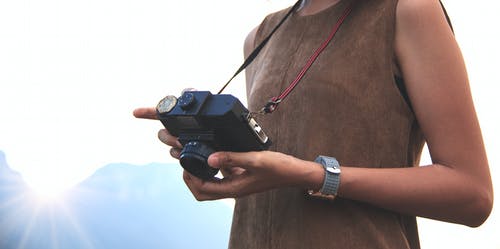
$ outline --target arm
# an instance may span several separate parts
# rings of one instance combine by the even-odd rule
[[[344,167],[339,191],[341,196],[370,203],[385,208],[403,213],[415,215],[473,226],[478,226],[486,220],[492,208],[492,186],[481,134],[470,93],[465,66],[458,46],[443,14],[439,1],[435,0],[414,1],[410,0],[400,0],[397,9],[395,49],[396,55],[405,79],[407,90],[418,121],[426,138],[433,164],[425,167],[390,169],[364,169]]]
[[[397,10],[396,54],[406,81],[408,92],[417,118],[427,140],[433,164],[425,167],[380,169],[342,167],[341,183],[338,194],[342,197],[365,202],[402,213],[420,216],[477,227],[486,220],[492,208],[493,197],[491,180],[480,129],[476,116],[468,84],[466,71],[460,51],[445,19],[438,1],[434,0],[417,1],[407,0],[400,0]],[[209,164],[218,168],[241,167],[245,169],[244,174],[230,175],[222,180],[204,181],[185,175],[186,183],[198,200],[202,200],[235,197],[283,186],[296,186],[308,189],[320,189],[325,171],[317,164],[274,152],[261,152],[239,153],[218,152],[209,157]],[[287,179],[279,182],[274,179]]]
[[[346,168],[344,172],[341,194],[349,198],[366,201],[396,211],[472,226],[479,226],[488,216],[492,207],[492,186],[481,134],[470,93],[466,71],[460,51],[443,14],[438,1],[434,0],[417,1],[407,0],[400,0],[397,10],[396,40],[395,44],[397,57],[406,82],[407,89],[416,115],[427,141],[433,164],[427,167],[403,169],[369,170]],[[368,194],[375,186],[378,192],[376,197]]]

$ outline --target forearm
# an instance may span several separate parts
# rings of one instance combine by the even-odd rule
[[[373,168],[342,167],[341,180],[339,191],[340,197],[369,203],[382,208],[402,213],[473,226],[480,226],[488,216],[491,209],[492,198],[488,187],[479,182],[475,178],[450,167],[435,164],[430,166],[406,168]],[[309,173],[310,186],[314,188],[321,186],[322,172],[320,167],[314,167],[315,173]]]

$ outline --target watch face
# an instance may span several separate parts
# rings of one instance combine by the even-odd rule
[[[335,174],[339,174],[341,173],[340,168],[328,167],[326,169],[327,171]]]

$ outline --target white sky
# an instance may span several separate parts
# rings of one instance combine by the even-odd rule
[[[0,150],[5,151],[10,166],[20,172],[32,186],[68,187],[80,181],[107,163],[124,162],[140,164],[170,161],[167,148],[156,139],[156,132],[161,126],[158,122],[133,119],[131,112],[137,106],[152,106],[167,93],[177,95],[185,86],[215,92],[233,73],[242,61],[242,43],[249,30],[259,23],[267,12],[293,3],[293,0],[262,0],[254,1],[232,0],[205,1],[137,0],[90,0],[86,1],[68,0],[0,0]],[[500,136],[497,130],[500,124],[496,108],[500,106],[498,94],[500,79],[498,72],[500,34],[497,26],[500,20],[497,14],[499,4],[495,1],[444,0],[450,14],[468,66],[473,94],[487,149],[494,180],[500,179],[498,144]],[[431,221],[421,220],[420,230],[423,248],[500,248],[498,211],[494,211],[489,221],[479,229],[473,229]],[[244,99],[243,77],[239,77],[226,91]]]

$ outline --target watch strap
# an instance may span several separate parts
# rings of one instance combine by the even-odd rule
[[[333,157],[322,156],[318,156],[315,161],[316,162],[322,164],[325,169],[325,178],[322,187],[319,192],[323,194],[330,195],[337,195],[338,190],[340,183],[340,165],[337,160]]]
[[[323,166],[325,171],[325,175],[323,183],[322,188],[318,191],[309,190],[308,192],[309,196],[316,197],[323,199],[330,200],[334,200],[337,194],[340,183],[340,165],[336,159],[332,157],[322,156],[318,156],[315,160],[315,162],[319,163]]]

